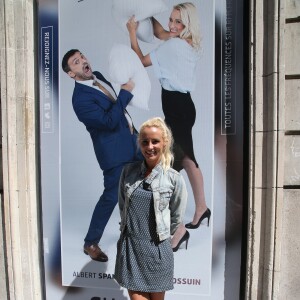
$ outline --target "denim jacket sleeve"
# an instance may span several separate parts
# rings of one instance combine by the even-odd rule
[[[175,232],[177,228],[182,221],[185,212],[187,201],[187,191],[185,182],[182,176],[183,175],[178,174],[178,178],[177,176],[174,183],[174,191],[171,197],[170,202],[171,225],[170,230],[172,236]]]
[[[138,179],[139,171],[141,162],[135,162],[133,163],[129,163],[126,165],[124,167],[121,174],[119,184],[118,199],[118,203],[121,220],[120,229],[121,232],[123,232],[126,226],[127,211],[128,209],[130,196],[132,192],[135,188],[135,186],[138,186],[141,181],[139,180]]]

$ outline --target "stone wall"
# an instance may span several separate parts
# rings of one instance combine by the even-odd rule
[[[300,240],[299,232],[300,224],[300,136],[300,1],[296,0],[286,0],[284,19],[284,45],[283,50],[284,54],[285,70],[284,74],[285,92],[284,96],[285,100],[285,108],[283,112],[285,121],[284,140],[284,165],[283,188],[282,223],[281,256],[280,278],[279,287],[278,299],[284,299],[295,300],[300,298],[300,270],[299,266]]]
[[[251,130],[250,137],[250,169],[249,214],[247,280],[246,299],[299,299],[300,295],[299,284],[300,280],[299,257],[300,239],[297,233],[299,226],[300,200],[300,116],[299,112],[300,80],[300,62],[299,57],[300,49],[300,2],[297,0],[250,1],[250,75],[250,96],[251,100],[250,113]]]

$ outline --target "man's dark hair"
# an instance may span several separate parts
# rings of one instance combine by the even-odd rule
[[[72,49],[68,51],[64,56],[62,60],[62,68],[64,72],[69,73],[67,72],[71,71],[69,66],[68,63],[69,58],[75,54],[77,52],[81,52],[77,49]]]

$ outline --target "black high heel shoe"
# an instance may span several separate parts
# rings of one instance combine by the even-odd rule
[[[173,249],[172,247],[173,251],[174,252],[175,252],[179,249],[180,245],[184,242],[186,242],[186,248],[187,250],[188,242],[188,241],[190,237],[190,235],[188,231],[185,232],[185,233],[178,243]]]
[[[209,208],[207,208],[207,209],[202,215],[197,223],[198,224],[192,224],[191,222],[186,224],[185,227],[189,229],[195,229],[199,227],[202,221],[206,218],[207,218],[207,226],[209,226],[210,216],[211,218],[211,212]]]

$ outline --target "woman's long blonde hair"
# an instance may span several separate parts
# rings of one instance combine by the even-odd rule
[[[141,126],[139,132],[138,141],[139,145],[141,142],[141,135],[143,132],[145,128],[155,127],[161,130],[162,134],[162,138],[164,143],[164,147],[162,152],[161,161],[162,166],[165,171],[169,169],[172,165],[174,158],[172,151],[173,142],[173,138],[172,133],[171,131],[162,118],[158,117],[154,117],[144,122]]]
[[[200,26],[198,13],[196,8],[193,3],[187,2],[179,4],[178,4],[173,7],[175,9],[180,11],[180,12],[182,23],[185,27],[182,31],[180,35],[180,38],[185,39],[191,39],[192,43],[190,44],[197,50],[201,49],[200,48]]]

